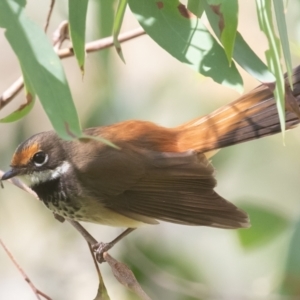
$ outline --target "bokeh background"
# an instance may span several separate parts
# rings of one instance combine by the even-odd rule
[[[157,226],[146,226],[130,235],[110,252],[115,258],[127,263],[134,271],[146,292],[154,299],[293,299],[292,296],[282,296],[282,292],[294,294],[294,299],[300,299],[300,274],[300,236],[299,232],[300,206],[300,161],[299,157],[300,139],[300,128],[286,132],[284,143],[282,134],[224,149],[213,158],[218,183],[217,192],[240,207],[248,208],[254,226],[248,230],[224,230],[201,227],[192,227],[163,223]],[[74,99],[83,127],[108,124],[129,119],[140,119],[147,120],[166,126],[174,126],[209,112],[240,97],[236,92],[216,84],[211,79],[205,78],[177,61],[153,42],[150,38],[144,36],[123,44],[126,65],[121,61],[113,48],[87,55],[85,74],[83,78],[74,58],[63,61]],[[68,223],[59,224],[42,204],[14,186],[5,182],[5,189],[0,189],[0,237],[11,251],[15,258],[38,288],[55,299],[71,300],[93,299],[96,295],[98,280],[86,243]],[[38,101],[32,112],[22,120],[13,124],[0,124],[0,170],[7,170],[12,153],[18,144],[35,133],[51,129],[51,126]],[[0,247],[0,299],[36,299],[32,291]],[[255,1],[240,1],[239,30],[249,44],[263,60],[267,44],[257,25]],[[20,75],[18,61],[4,37],[4,31],[0,29],[0,93],[4,92]],[[98,1],[90,1],[87,35],[88,42],[110,34],[100,24],[106,24],[112,11],[102,9]],[[300,17],[300,5],[298,1],[290,0],[286,16],[293,57],[293,66],[299,65]],[[101,269],[111,299],[136,299],[113,276],[109,267],[104,264]],[[90,224],[83,224],[99,241],[111,241],[122,229]],[[38,23],[43,25],[48,8],[45,1],[32,0],[27,3],[27,13]],[[67,1],[57,1],[49,30],[49,37],[61,21],[67,19]],[[22,92],[13,102],[0,112],[0,117],[7,115],[25,100]],[[131,13],[127,11],[123,31],[138,27],[137,23]],[[242,70],[246,92],[259,84]],[[112,0],[101,0],[106,4]]]

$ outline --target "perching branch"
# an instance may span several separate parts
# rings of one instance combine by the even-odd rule
[[[6,91],[4,91],[0,97],[0,110],[12,101],[22,89],[24,86],[23,77],[19,77]],[[90,53],[98,51],[114,46],[113,36],[101,39],[87,43],[85,49],[87,53]],[[142,28],[138,28],[133,30],[120,34],[119,38],[119,42],[122,43],[130,40],[145,34],[145,32]],[[74,55],[73,47],[69,47],[61,49],[56,49],[59,47],[53,46],[61,60],[62,59],[70,57]],[[61,28],[64,28],[66,21],[63,21],[55,32],[62,32]]]
[[[110,265],[112,272],[117,279],[120,283],[134,292],[143,300],[151,300],[149,297],[143,290],[136,279],[132,271],[124,264],[111,257],[106,251],[103,256],[104,260]],[[67,219],[67,220],[83,237],[87,242],[94,260],[99,279],[99,284],[98,293],[105,293],[106,291],[102,278],[102,276],[99,268],[97,265],[94,253],[91,246],[97,244],[97,240],[79,223],[73,220]],[[38,195],[26,185],[16,178],[11,178],[13,179],[6,180],[21,189],[27,192],[38,200]],[[45,297],[42,293],[34,287],[34,291],[38,291],[39,294]],[[0,178],[3,176],[4,172],[0,169]],[[13,262],[17,265],[18,269],[20,268],[16,263],[13,258],[9,255]],[[29,279],[25,281],[27,281],[31,286]],[[20,273],[25,274],[24,271]],[[23,278],[28,278],[27,276]],[[45,299],[50,299],[49,297]],[[1,239],[0,242],[2,244]]]

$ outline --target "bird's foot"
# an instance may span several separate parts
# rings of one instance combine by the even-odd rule
[[[111,249],[114,245],[113,243],[106,243],[100,242],[92,246],[92,250],[93,249],[95,253],[96,259],[99,263],[101,263],[105,262],[105,260],[103,256],[105,252],[106,252]]]

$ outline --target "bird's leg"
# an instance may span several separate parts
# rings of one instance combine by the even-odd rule
[[[92,248],[95,252],[97,261],[101,263],[105,261],[103,257],[104,252],[106,252],[110,249],[119,241],[130,233],[136,229],[137,228],[128,228],[109,243],[97,242],[81,224],[76,221],[69,219],[68,218],[68,222],[74,226],[75,228],[84,238],[92,247]]]
[[[107,243],[100,242],[96,244],[95,243],[92,247],[95,252],[97,261],[100,263],[104,262],[105,261],[103,257],[104,252],[106,252],[111,249],[114,245],[130,233],[136,229],[137,228],[128,228],[124,231],[113,240],[111,242]]]

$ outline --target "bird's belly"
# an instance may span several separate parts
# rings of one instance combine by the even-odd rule
[[[84,201],[80,201],[80,205],[73,206],[67,205],[66,201],[59,201],[55,203],[48,203],[47,207],[52,211],[57,214],[62,216],[65,218],[80,221],[88,222],[105,225],[117,227],[127,227],[134,228],[139,227],[146,224],[145,223],[129,218],[103,206],[101,202],[89,199],[85,199]]]

